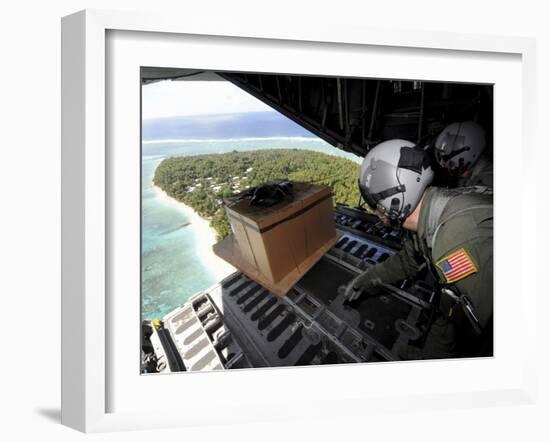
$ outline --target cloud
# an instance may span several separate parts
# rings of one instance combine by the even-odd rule
[[[164,118],[168,117],[225,114],[249,112],[275,112],[273,109],[231,83],[226,81],[164,81],[142,86],[142,119]]]

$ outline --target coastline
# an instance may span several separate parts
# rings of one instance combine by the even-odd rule
[[[212,247],[216,242],[216,231],[209,225],[209,221],[203,218],[189,206],[173,198],[160,188],[151,182],[151,185],[157,195],[165,202],[177,208],[185,217],[190,226],[184,228],[189,228],[193,230],[196,236],[200,239],[197,243],[197,248],[196,252],[197,256],[212,273],[218,281],[236,271],[234,267],[213,253]]]

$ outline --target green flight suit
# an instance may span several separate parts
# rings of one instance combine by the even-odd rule
[[[457,187],[483,186],[486,187],[493,188],[493,165],[488,156],[482,155],[469,172],[467,176],[458,178]]]
[[[385,283],[392,283],[415,276],[423,266],[427,265],[434,276],[442,286],[452,288],[468,298],[473,305],[473,309],[483,333],[490,333],[492,341],[493,286],[493,202],[492,193],[481,193],[468,189],[445,189],[433,187],[427,189],[420,210],[417,232],[405,244],[401,251],[370,270]],[[434,324],[427,340],[428,349],[426,355],[419,357],[433,357],[470,356],[477,355],[474,349],[479,336],[469,322],[461,307],[444,302],[439,321]]]

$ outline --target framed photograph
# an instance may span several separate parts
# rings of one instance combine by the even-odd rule
[[[393,33],[366,28],[264,27],[210,24],[199,20],[182,25],[169,17],[87,10],[62,19],[62,175],[62,423],[86,432],[312,417],[362,415],[381,410],[437,409],[533,402],[534,392],[534,313],[536,309],[534,279],[527,277],[526,258],[533,253],[524,222],[514,227],[508,213],[510,200],[521,201],[521,207],[535,207],[534,177],[524,172],[533,154],[534,74],[534,42],[530,39],[416,32]],[[516,232],[517,244],[509,245],[509,228]],[[516,217],[526,217],[529,211],[518,209]],[[519,174],[521,187],[508,178]]]

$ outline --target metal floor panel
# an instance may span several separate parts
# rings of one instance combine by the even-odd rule
[[[217,327],[224,327],[235,343],[221,356],[223,364],[234,356],[232,349],[242,349],[241,363],[227,364],[227,368],[261,367],[384,361],[399,359],[398,350],[401,345],[406,345],[410,337],[420,333],[416,325],[426,323],[432,299],[429,282],[420,292],[416,284],[406,283],[399,288],[385,287],[381,296],[363,297],[353,303],[348,303],[338,289],[346,285],[358,274],[370,266],[383,261],[397,251],[401,238],[400,233],[372,221],[372,216],[352,209],[338,207],[335,216],[338,230],[342,236],[334,247],[311,268],[284,298],[280,299],[256,282],[237,271],[206,291],[223,317]],[[212,309],[207,305],[203,308],[200,303],[193,304],[193,299],[201,300],[201,293],[193,296],[176,318],[181,320],[177,332],[188,334],[183,341],[200,339],[200,334],[190,329],[194,325],[187,316],[193,307],[200,313],[200,321],[206,320]],[[203,356],[196,357],[204,357],[191,368],[210,368],[212,355]],[[423,302],[417,302],[420,296]]]
[[[327,258],[323,257],[297,284],[297,286],[308,293],[313,295],[316,299],[321,300],[323,304],[328,305],[336,298],[338,287],[342,285],[347,284],[354,275],[351,271],[341,266]]]

